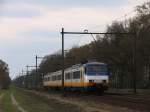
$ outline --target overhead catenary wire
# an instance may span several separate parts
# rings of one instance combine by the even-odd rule
[[[120,17],[118,17],[115,19],[105,23],[104,24],[96,25],[92,27],[87,27],[88,30],[94,30],[94,29],[97,29],[102,27],[107,26],[113,23],[114,21],[120,21],[121,22],[121,21],[123,22],[123,21],[127,21],[127,19],[132,18],[132,17],[135,17],[133,16],[133,13],[135,13],[137,11],[134,9],[134,10],[132,10]],[[83,35],[79,35],[78,37],[80,38],[80,41],[78,41],[78,47],[81,43]],[[94,41],[96,41],[96,40],[93,35],[90,36],[93,38]],[[106,30],[106,29],[103,29],[103,30]],[[130,15],[132,15],[131,17]],[[129,15],[130,17],[128,17]],[[128,17],[128,18],[127,18]]]

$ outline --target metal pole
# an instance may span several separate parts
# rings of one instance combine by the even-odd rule
[[[137,93],[136,80],[137,76],[136,78],[137,72],[137,55],[136,57],[137,53],[137,34],[135,34],[134,39],[134,43],[133,56],[133,63],[134,61],[133,66],[134,70],[133,71],[133,81],[134,93],[136,94]]]
[[[37,54],[35,58],[36,60],[36,65],[34,66],[29,66],[32,67],[36,67],[35,82],[35,88],[38,89],[38,87],[39,87],[41,83],[39,83],[40,81],[40,77],[41,79],[40,74],[38,71],[38,59],[43,59],[45,57],[38,57]]]
[[[36,69],[35,82],[35,88],[38,88],[38,83],[37,79],[38,75],[37,66],[37,62],[38,56],[36,54]]]
[[[21,85],[23,88],[24,84],[24,75],[23,77],[24,72],[22,68],[22,83]]]
[[[26,67],[26,88],[28,88],[28,64]]]
[[[62,28],[62,33],[61,31],[62,37],[62,89],[64,92],[64,28]]]

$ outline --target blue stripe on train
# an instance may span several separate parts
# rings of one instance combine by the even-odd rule
[[[102,72],[98,73],[93,72],[89,72],[85,75],[92,76],[105,76],[110,75],[106,72]]]

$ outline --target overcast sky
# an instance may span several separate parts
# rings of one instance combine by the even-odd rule
[[[49,54],[51,54],[61,49],[61,37],[60,32],[62,27],[64,27],[66,31],[82,31],[87,28],[90,31],[105,31],[105,26],[110,23],[114,20],[119,19],[117,20],[122,20],[129,17],[133,17],[134,13],[130,13],[134,10],[135,6],[149,0],[0,0],[0,58],[7,62],[9,64],[10,72],[11,77],[13,77],[19,73],[23,69],[24,69],[27,64],[31,65],[35,65],[35,55],[43,56]],[[90,42],[92,38],[90,37],[82,37],[80,35],[73,38],[71,38],[76,36],[67,36],[65,40],[65,47],[66,49],[70,48],[75,45],[81,45]],[[125,16],[126,13],[129,16]]]

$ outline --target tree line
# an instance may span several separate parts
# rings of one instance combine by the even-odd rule
[[[9,76],[9,70],[8,66],[4,61],[0,60],[0,89],[7,89],[9,87],[11,80]]]

